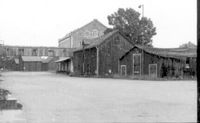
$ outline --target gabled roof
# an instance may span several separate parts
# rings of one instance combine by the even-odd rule
[[[59,39],[59,43],[60,42],[64,39],[68,37],[72,34],[75,33],[80,30],[93,23],[97,23],[101,25],[106,28],[108,28],[106,26],[101,23],[101,22],[96,19],[94,19],[94,20],[83,26],[77,29],[76,29],[69,33],[64,36],[63,38]]]
[[[136,47],[143,50],[144,51],[148,53],[164,57],[176,58],[191,57],[196,57],[197,55],[197,49],[195,48],[154,48],[146,46],[138,45],[136,45],[126,53],[119,59],[121,59],[129,53],[132,49]]]
[[[89,49],[92,48],[96,47],[100,45],[108,38],[118,32],[132,44],[127,37],[122,34],[124,33],[122,33],[118,30],[114,30],[106,34],[94,39],[88,39],[83,41],[87,44],[87,43],[89,44],[85,46],[84,49]],[[83,48],[77,48],[79,49],[75,49],[74,52],[78,51],[83,50]]]

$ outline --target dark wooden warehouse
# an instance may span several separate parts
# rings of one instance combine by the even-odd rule
[[[83,47],[74,51],[73,56],[74,74],[77,75],[88,75],[107,76],[112,76],[119,73],[118,64],[119,58],[133,47],[133,46],[129,41],[126,36],[125,36],[119,31],[115,30],[100,37],[95,39],[89,40],[85,40],[84,43]],[[88,41],[90,43],[87,45]]]
[[[176,77],[192,76],[196,76],[196,49],[182,48],[154,48],[143,46],[136,45],[119,59],[120,73],[123,76],[128,76],[135,77],[146,76],[154,78],[161,77],[159,78],[170,77]]]

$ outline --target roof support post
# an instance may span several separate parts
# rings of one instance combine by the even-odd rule
[[[100,48],[96,47],[96,75],[99,76],[99,49]]]

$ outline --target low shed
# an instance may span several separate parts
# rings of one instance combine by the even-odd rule
[[[41,57],[37,56],[22,56],[23,66],[24,71],[42,71],[42,61]]]
[[[135,77],[142,76],[159,77],[163,78],[164,77],[182,77],[186,75],[192,76],[196,76],[196,49],[178,48],[155,48],[137,45],[127,52],[119,59],[119,63],[120,73],[123,76],[130,76]]]
[[[64,72],[69,74],[70,73],[73,71],[73,67],[71,57],[60,57],[59,59],[54,62],[57,63],[57,70],[55,71],[60,72]]]

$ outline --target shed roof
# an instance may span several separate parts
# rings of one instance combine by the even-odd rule
[[[148,53],[164,57],[178,58],[189,57],[197,57],[197,49],[195,48],[154,48],[146,46],[136,45],[124,55],[120,58],[120,59],[124,57],[127,54],[134,48],[136,47],[143,50],[144,51]]]
[[[35,61],[41,62],[42,60],[40,56],[22,56],[22,60],[26,62],[37,62]]]
[[[48,63],[54,58],[52,57],[47,57],[45,58],[41,57],[42,61],[42,63]]]
[[[59,60],[55,61],[56,63],[65,61],[71,59],[71,57],[60,57]]]

